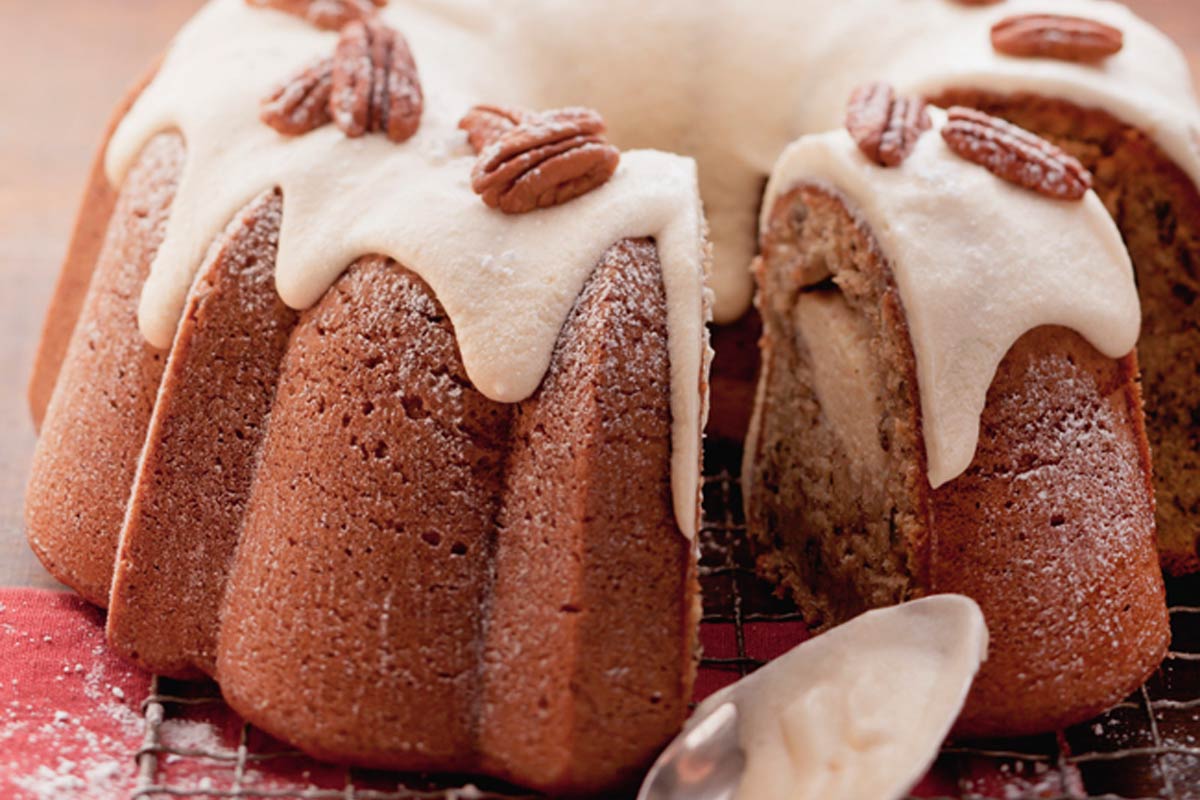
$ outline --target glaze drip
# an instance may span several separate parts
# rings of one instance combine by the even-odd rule
[[[845,130],[807,137],[791,145],[781,158],[764,200],[764,220],[775,199],[801,182],[822,185],[839,194],[870,231],[888,261],[902,301],[916,362],[929,481],[934,488],[962,474],[973,460],[988,389],[1004,355],[1023,334],[1041,325],[1061,325],[1078,331],[1105,355],[1116,359],[1129,353],[1136,344],[1141,318],[1132,265],[1117,228],[1098,197],[1090,190],[1080,202],[1053,199],[1010,183],[954,153],[939,134],[947,115],[931,108],[934,127],[920,138],[911,156],[897,169],[882,168],[867,160]]]
[[[355,257],[374,251],[393,257],[418,273],[433,288],[455,325],[467,373],[483,393],[496,400],[517,401],[536,390],[567,312],[601,253],[621,237],[651,236],[657,241],[666,284],[672,377],[673,475],[677,516],[684,531],[694,532],[703,399],[698,392],[706,353],[700,344],[706,310],[704,219],[696,186],[704,195],[714,252],[714,316],[730,322],[748,309],[752,284],[747,267],[754,250],[761,186],[784,146],[800,134],[840,127],[847,95],[859,83],[885,76],[902,93],[934,93],[951,87],[1034,92],[1103,108],[1146,131],[1192,178],[1200,178],[1200,119],[1184,58],[1167,38],[1117,4],[1092,0],[1014,0],[977,8],[941,0],[896,1],[881,25],[879,0],[769,0],[749,14],[736,0],[706,2],[619,0],[598,4],[537,0],[501,4],[482,0],[392,0],[381,12],[410,41],[428,101],[419,133],[401,146],[375,135],[347,141],[332,125],[293,139],[279,135],[258,119],[258,103],[276,83],[332,49],[336,37],[293,17],[233,0],[213,0],[179,33],[157,76],[119,126],[106,154],[109,177],[118,184],[150,137],[167,128],[182,130],[189,152],[169,228],[141,300],[141,331],[157,346],[170,344],[189,286],[209,244],[239,208],[273,185],[285,196],[276,283],[285,302],[298,309],[312,304]],[[537,108],[593,106],[606,117],[611,142],[628,149],[610,183],[567,205],[513,218],[483,208],[468,186],[472,155],[455,123],[477,102]],[[1005,15],[1041,11],[1089,16],[1122,29],[1126,46],[1100,65],[1005,57],[990,47],[990,26]],[[690,155],[700,167],[685,158],[637,149],[651,147]]]

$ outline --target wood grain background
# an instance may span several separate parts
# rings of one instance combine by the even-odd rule
[[[23,0],[0,0],[0,287],[0,470],[0,584],[55,585],[25,546],[22,522],[22,498],[34,437],[23,397],[42,315],[57,272],[96,141],[114,103],[163,48],[175,30],[202,4],[201,0],[48,0],[36,4]],[[1200,75],[1200,0],[1127,0],[1130,6],[1168,32],[1189,51],[1194,71]]]

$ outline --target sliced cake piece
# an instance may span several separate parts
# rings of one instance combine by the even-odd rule
[[[1103,110],[1024,93],[1005,94],[959,90],[939,94],[937,104],[973,106],[1036,132],[1075,156],[1093,173],[1096,192],[1117,223],[1135,267],[1143,318],[1137,353],[1145,391],[1146,428],[1154,460],[1158,539],[1163,566],[1173,575],[1200,571],[1200,365],[1200,195],[1194,182],[1147,133]]]
[[[760,553],[759,567],[797,600],[810,622],[833,625],[866,609],[940,591],[968,594],[982,606],[990,632],[989,653],[957,728],[962,735],[1012,735],[1055,729],[1100,712],[1137,687],[1162,660],[1170,635],[1154,542],[1153,495],[1133,345],[1140,323],[1131,269],[1116,230],[1096,196],[1085,189],[1086,172],[1042,141],[1006,160],[990,159],[996,148],[963,146],[962,134],[986,137],[988,130],[1029,137],[964,112],[934,113],[931,132],[910,125],[899,139],[871,138],[871,124],[802,140],[785,153],[765,207],[762,256],[757,263],[758,305],[764,317],[763,367],[744,471],[748,528]],[[1017,169],[1024,159],[1040,160],[1042,172]]]

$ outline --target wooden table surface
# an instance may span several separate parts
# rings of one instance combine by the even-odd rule
[[[23,394],[43,314],[58,269],[84,180],[98,137],[114,103],[168,41],[172,34],[203,0],[53,0],[35,4],[22,0],[0,0],[0,277],[6,290],[0,293],[0,585],[56,586],[25,546],[22,519],[22,497],[34,440]],[[1188,49],[1195,72],[1200,76],[1200,0],[1128,0],[1129,5],[1164,29]]]

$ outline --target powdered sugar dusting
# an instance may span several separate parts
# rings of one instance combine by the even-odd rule
[[[114,658],[103,645],[102,614],[72,596],[30,592],[11,601],[25,603],[48,595],[59,614],[12,614],[0,627],[0,649],[17,655],[0,661],[0,795],[7,798],[97,800],[121,796],[132,787],[135,769],[134,756],[143,732],[143,721],[137,709],[150,678]]]
[[[280,78],[329,48],[328,34],[233,0],[214,0],[181,31],[157,73],[115,131],[106,157],[110,178],[119,183],[152,135],[169,127],[181,130],[188,153],[163,239],[139,301],[139,326],[151,344],[170,345],[196,272],[210,244],[241,207],[264,191],[277,186],[285,199],[274,277],[281,300],[296,309],[312,307],[353,261],[365,254],[387,255],[419,275],[430,286],[453,324],[462,360],[472,384],[491,400],[513,403],[531,396],[543,379],[563,323],[602,254],[624,238],[654,237],[666,291],[672,392],[672,474],[677,522],[686,537],[695,535],[703,376],[705,240],[695,164],[686,158],[645,150],[627,150],[610,181],[567,204],[513,216],[487,208],[469,186],[472,160],[456,121],[479,99],[477,80],[489,74],[485,43],[459,50],[444,48],[445,21],[405,15],[395,3],[379,11],[412,43],[428,93],[420,129],[402,145],[381,136],[348,138],[332,126],[285,138],[259,120],[259,102]],[[480,256],[487,252],[506,254],[498,270]],[[531,93],[524,102],[538,108],[547,104]]]
[[[776,199],[802,182],[834,188],[870,228],[890,263],[902,301],[916,361],[929,482],[935,488],[962,474],[973,461],[988,390],[1003,357],[1022,335],[1042,325],[1061,325],[1078,331],[1105,355],[1118,359],[1133,350],[1142,320],[1130,259],[1117,228],[1098,197],[1089,191],[1080,202],[1065,202],[1032,193],[1000,179],[954,154],[940,135],[924,135],[900,169],[883,169],[867,161],[845,130],[803,138],[784,151],[763,202],[764,226]],[[946,114],[931,109],[935,132],[945,129]]]
[[[194,752],[200,752],[213,756],[228,758],[236,756],[236,751],[225,746],[216,727],[208,721],[184,719],[166,719],[159,727],[160,738],[163,746],[169,749]]]

